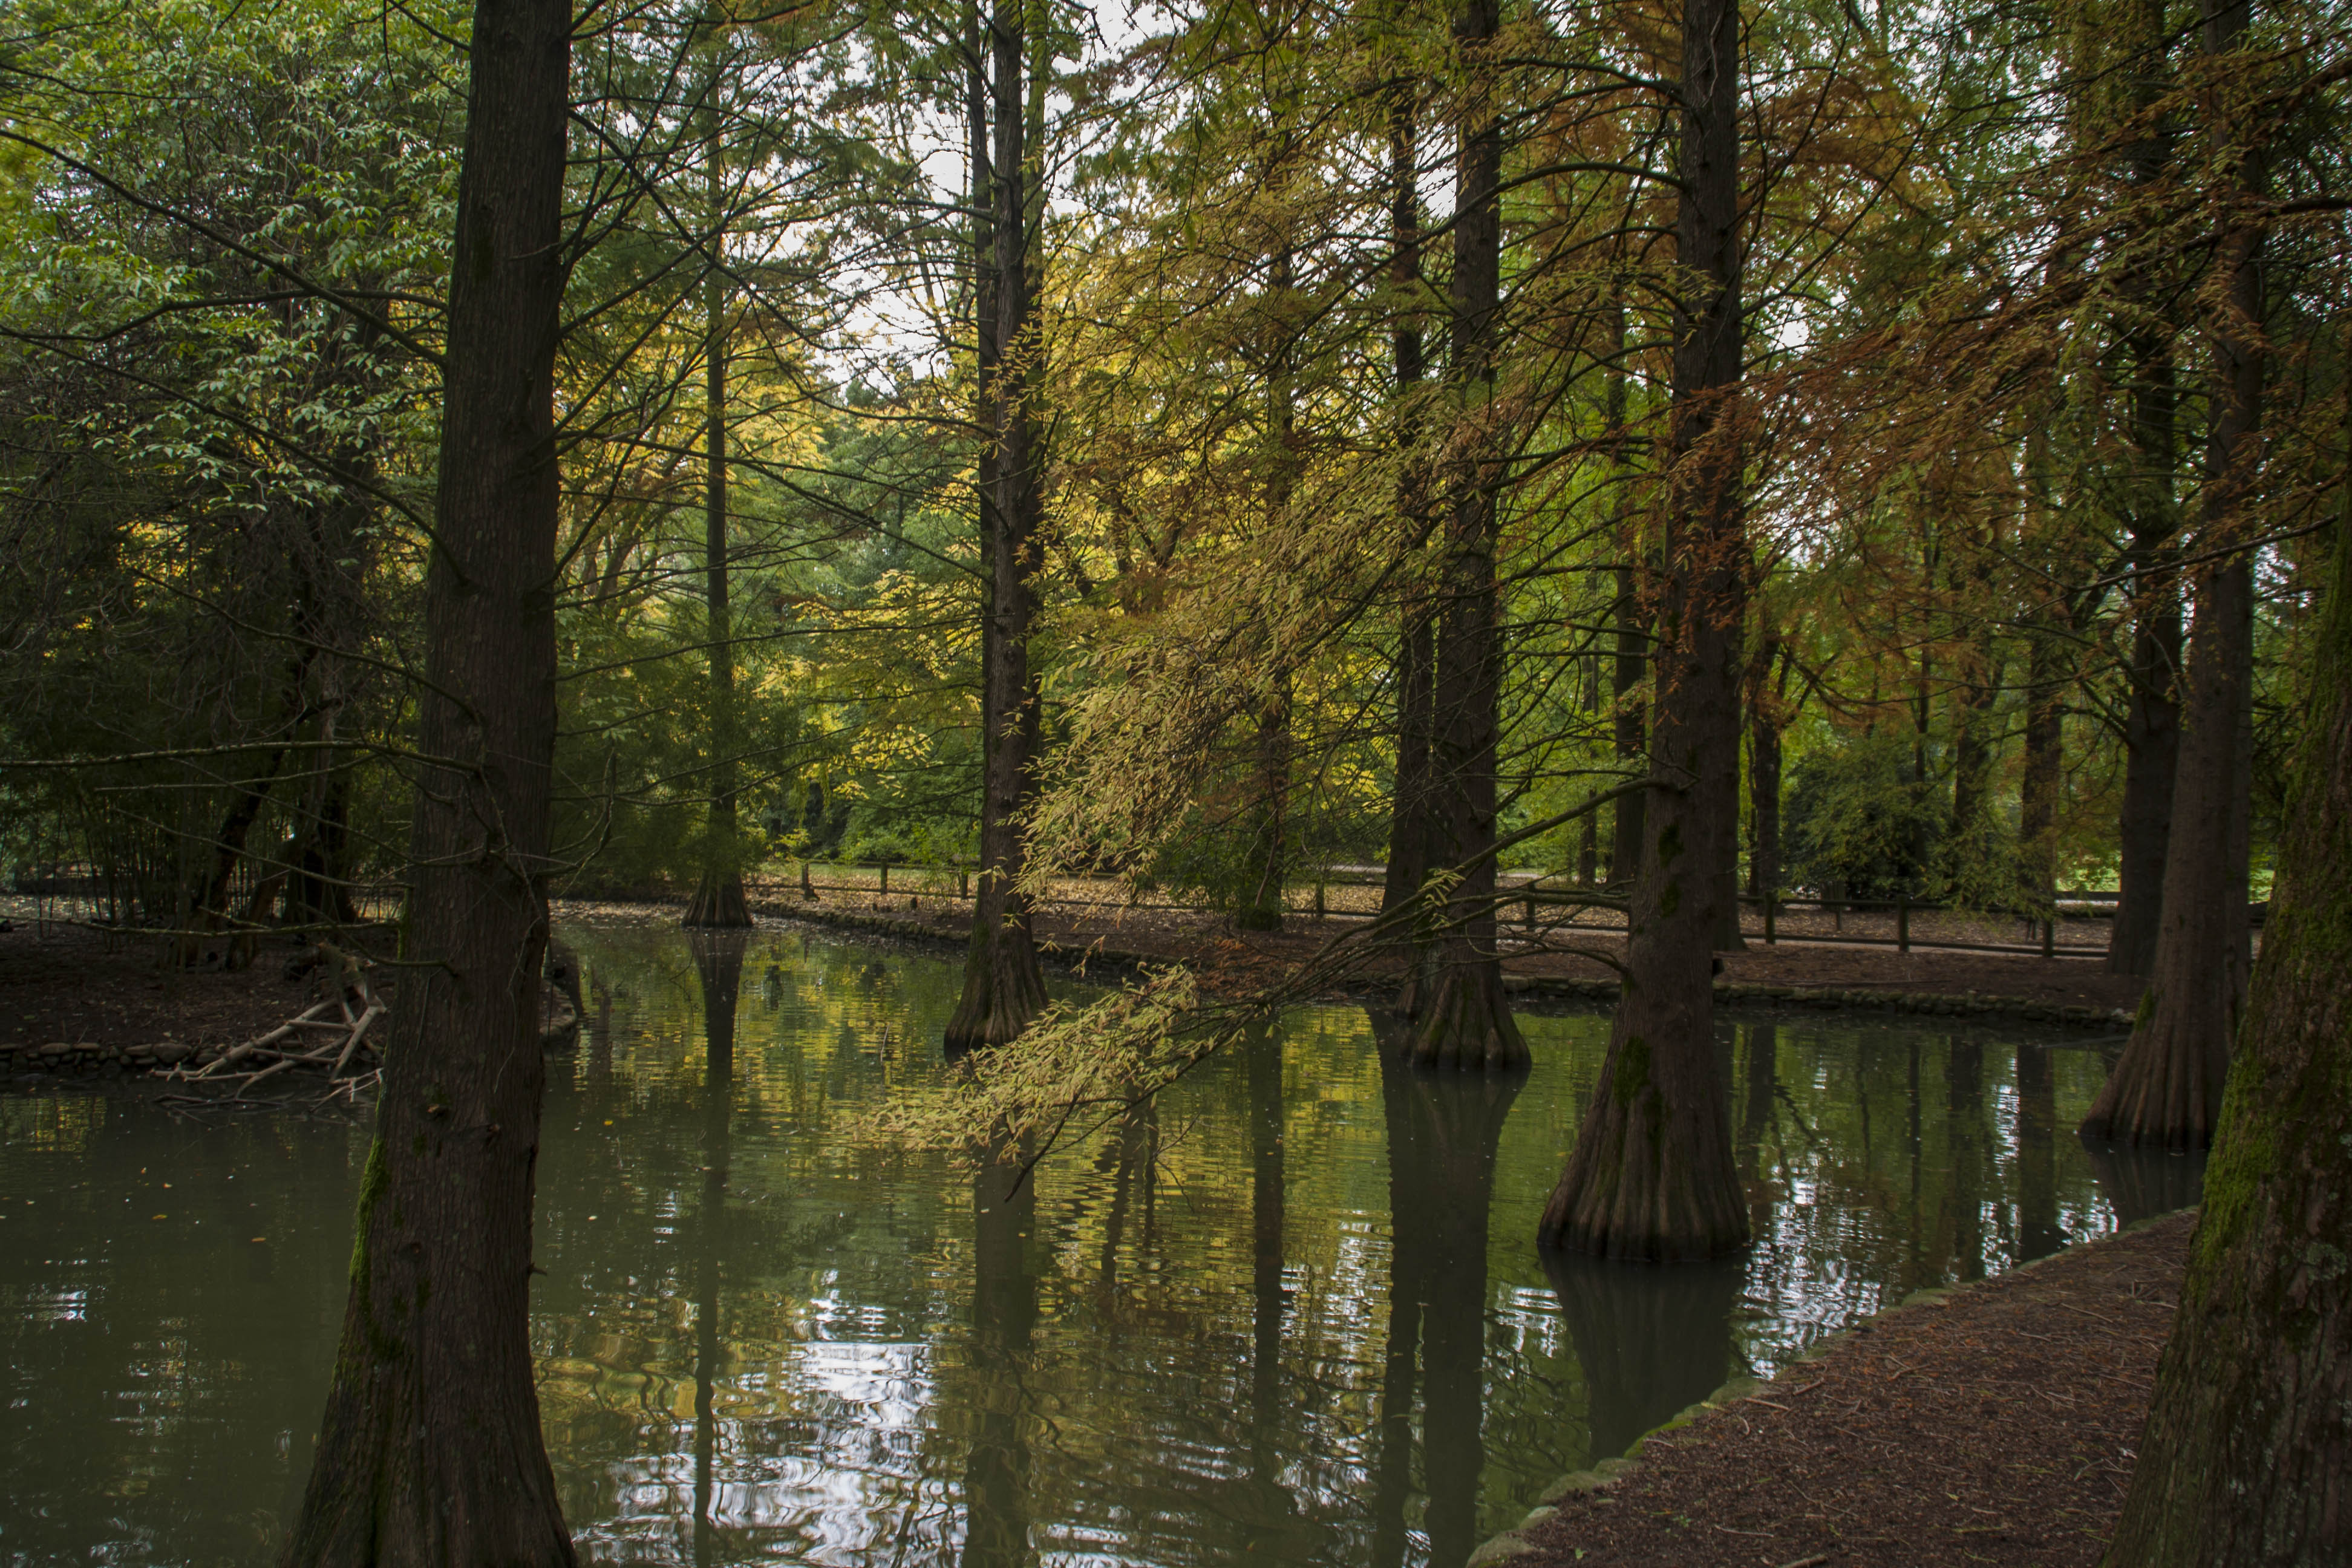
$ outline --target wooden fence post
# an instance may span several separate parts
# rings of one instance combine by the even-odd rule
[[[1910,912],[1909,899],[1906,892],[1898,894],[1897,904],[1897,943],[1899,952],[1907,954],[1910,949],[1909,916]]]

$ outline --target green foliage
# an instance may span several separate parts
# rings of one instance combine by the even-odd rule
[[[1895,734],[1833,735],[1828,743],[1802,756],[1792,767],[1782,813],[1789,881],[1819,891],[1841,887],[1849,897],[1883,900],[1902,893],[1921,897],[1943,820],[1917,775],[1909,738]]]

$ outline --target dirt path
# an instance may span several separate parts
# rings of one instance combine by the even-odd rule
[[[286,962],[302,951],[289,942],[265,945],[253,966],[236,972],[166,973],[159,939],[116,940],[81,928],[52,925],[43,933],[20,923],[0,933],[0,1041],[42,1044],[53,1041],[92,1042],[114,1047],[173,1042],[193,1046],[225,1045],[250,1039],[309,1005],[308,977],[289,982],[283,976]]]
[[[1739,1400],[1645,1443],[1636,1464],[1602,1487],[1561,1495],[1556,1515],[1522,1528],[1509,1568],[1935,1568],[1947,1564],[2094,1565],[2117,1518],[2196,1216],[2186,1212],[1888,1316]]]
[[[1725,982],[1759,985],[2011,997],[2044,1005],[2131,1010],[2138,1002],[2143,983],[2135,977],[2108,974],[2099,960],[1915,949],[1911,952],[1792,942],[1770,945],[1751,938],[1747,952],[1723,955]],[[1211,918],[1172,911],[1066,911],[1048,909],[1035,921],[1039,937],[1067,949],[1101,951],[1181,962],[1222,973],[1236,986],[1271,978],[1282,966],[1306,960],[1346,924],[1297,916],[1285,932],[1236,934]],[[969,909],[958,900],[912,894],[886,899],[831,893],[812,905],[781,888],[754,900],[762,913],[817,920],[844,916],[906,921],[943,941],[961,944],[969,931]],[[1622,959],[1622,933],[1562,931],[1506,953],[1507,974],[1609,979],[1616,973],[1605,963],[1562,949],[1580,946]],[[1398,965],[1374,964],[1368,975],[1376,982]]]

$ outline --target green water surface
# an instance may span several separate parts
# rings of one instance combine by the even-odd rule
[[[1037,1170],[1033,1181],[892,1146],[861,1121],[888,1097],[932,1092],[959,971],[938,956],[860,947],[781,927],[696,950],[673,928],[574,928],[589,996],[582,1042],[553,1059],[540,1170],[535,1341],[545,1433],[583,1563],[994,1564],[1458,1563],[1563,1472],[1608,1456],[1739,1371],[1763,1371],[1910,1289],[1992,1272],[2194,1196],[2187,1163],[2100,1170],[2071,1134],[2105,1069],[2098,1049],[2049,1036],[1845,1016],[1727,1021],[1719,1046],[1759,1243],[1743,1263],[1654,1269],[1547,1259],[1531,1240],[1606,1044],[1601,1015],[1525,1017],[1537,1066],[1519,1087],[1385,1070],[1364,1008],[1311,1007]],[[336,1336],[364,1127],[279,1115],[190,1120],[124,1088],[99,1091],[25,1079],[0,1099],[0,1564],[266,1563],[300,1496]],[[704,998],[733,988],[732,1027],[706,1028]]]

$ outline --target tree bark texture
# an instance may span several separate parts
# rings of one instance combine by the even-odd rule
[[[1045,1000],[1028,899],[1016,885],[1025,865],[1025,835],[1021,820],[1040,736],[1039,690],[1029,668],[1029,639],[1036,611],[1034,578],[1043,566],[1037,440],[1033,407],[1038,374],[1037,294],[1030,254],[1032,151],[1024,100],[1024,8],[1015,0],[998,0],[989,30],[993,78],[989,110],[993,132],[988,186],[992,199],[984,294],[993,296],[992,322],[982,336],[982,409],[993,462],[982,510],[988,571],[982,722],[984,756],[979,876],[974,889],[974,920],[961,999],[944,1034],[949,1050],[1003,1044],[1024,1031]]]
[[[417,751],[428,759],[416,792],[403,954],[374,1142],[362,1183],[345,1323],[306,1497],[282,1561],[296,1565],[571,1564],[573,1561],[541,1431],[527,1323],[534,1175],[544,1069],[539,1042],[556,668],[553,607],[559,492],[551,393],[565,268],[561,244],[571,12],[564,0],[479,0],[473,19],[470,88],[448,306],[436,537],[425,583],[427,678],[419,695]]]
[[[1669,1261],[1718,1258],[1746,1246],[1750,1237],[1713,1042],[1711,942],[1726,837],[1736,831],[1736,816],[1722,808],[1737,791],[1739,650],[1734,638],[1747,568],[1739,499],[1741,459],[1737,405],[1742,343],[1737,123],[1740,29],[1737,0],[1685,0],[1678,254],[1685,281],[1676,309],[1664,577],[1655,631],[1651,795],[1629,929],[1627,968],[1606,1059],[1565,1172],[1539,1223],[1544,1244],[1613,1258]]]
[[[705,557],[708,659],[711,707],[708,763],[710,783],[704,862],[699,882],[681,921],[688,927],[748,928],[751,923],[744,894],[737,802],[739,735],[732,641],[729,552],[729,481],[726,407],[730,342],[723,218],[724,192],[717,128],[719,83],[715,45],[709,110],[713,123],[707,155],[710,234],[704,286],[706,323],[706,407]]]
[[[2162,902],[2180,740],[2177,689],[2183,642],[2178,581],[2169,565],[2178,522],[2174,494],[2177,402],[2172,327],[2154,302],[2161,280],[2150,279],[2137,290],[2134,304],[2143,313],[2126,334],[2131,365],[2129,550],[2134,620],[2125,720],[2126,778],[2119,822],[2119,900],[2112,924],[2107,967],[2111,973],[2147,975],[2153,970]],[[2137,0],[2126,16],[2142,62],[2129,85],[2134,111],[2147,117],[2168,88],[2167,0]],[[2126,154],[2132,188],[2148,194],[2166,176],[2170,143],[2166,128],[2150,123]]]
[[[2239,550],[2206,563],[2198,577],[2185,716],[2153,973],[2129,1042],[2084,1125],[2085,1134],[2133,1145],[2187,1151],[2210,1145],[2221,1114],[2223,1088],[2246,985],[2248,769],[2243,753],[2252,684],[2252,574],[2250,553]],[[2231,283],[2227,306],[2211,336],[2215,370],[2198,553],[2231,551],[2246,530],[2242,515],[2261,456],[2260,414],[2264,372],[2260,336],[2263,304],[2258,240],[2242,226],[2223,246]],[[2206,8],[2207,49],[2218,52],[2217,17],[2244,19],[2243,3]],[[2242,174],[2251,197],[2260,180],[2259,154],[2248,153]]]
[[[2280,848],[2279,876],[2213,1150],[2175,1328],[2165,1350],[2128,1495],[2105,1563],[2112,1568],[2214,1568],[2339,1563],[2352,1559],[2352,501],[2347,501],[2311,673],[2312,712]],[[2243,7],[2206,8],[2207,47],[2218,54],[2245,25]]]
[[[1496,0],[1472,0],[1456,13],[1454,29],[1468,94],[1460,133],[1450,345],[1458,415],[1474,426],[1456,437],[1467,448],[1454,461],[1436,652],[1433,774],[1433,859],[1458,873],[1431,945],[1429,994],[1416,1008],[1411,1049],[1423,1067],[1490,1071],[1524,1071],[1531,1059],[1503,991],[1496,936],[1495,848],[1503,661],[1500,597],[1496,579],[1496,499],[1504,466],[1500,433],[1491,428],[1500,301],[1502,135],[1491,56],[1499,19]]]

